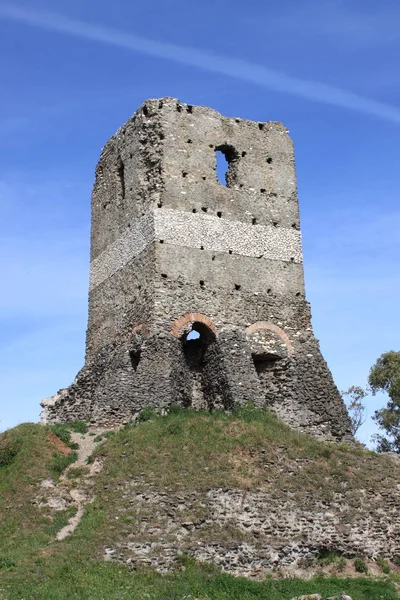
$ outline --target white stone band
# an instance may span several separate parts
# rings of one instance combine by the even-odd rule
[[[229,252],[245,256],[284,261],[302,262],[301,237],[300,232],[295,229],[261,225],[254,225],[238,221],[232,221],[205,214],[195,214],[169,209],[164,209],[155,212],[155,227],[156,235],[165,242],[175,245],[190,247],[220,252]]]
[[[155,209],[153,213],[137,221],[131,228],[127,230],[99,256],[91,262],[90,289],[94,288],[124,266],[154,241],[162,241],[169,244],[208,250],[218,252],[228,252],[245,256],[281,261],[302,262],[301,234],[296,229],[276,227],[269,225],[255,225],[225,219],[205,214],[196,214],[170,209]]]
[[[152,243],[155,239],[153,214],[149,214],[133,223],[116,241],[111,244],[97,257],[91,262],[90,269],[90,277],[89,290],[93,289],[111,276],[120,269],[124,267],[128,262],[138,255]]]

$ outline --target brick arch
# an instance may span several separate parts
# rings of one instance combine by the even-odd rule
[[[246,328],[245,332],[247,336],[250,336],[258,331],[267,330],[271,331],[275,333],[279,336],[286,347],[289,355],[293,355],[294,352],[292,343],[287,335],[281,328],[274,324],[269,322],[262,321],[258,321]]]
[[[185,326],[196,322],[201,323],[208,327],[212,331],[215,336],[218,336],[218,331],[213,322],[205,315],[201,313],[195,312],[188,312],[183,315],[177,319],[173,322],[171,330],[171,334],[176,337],[181,337],[185,330]]]

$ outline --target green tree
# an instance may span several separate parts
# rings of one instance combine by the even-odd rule
[[[390,351],[381,355],[376,362],[371,368],[368,379],[369,385],[373,394],[382,391],[386,392],[390,398],[386,406],[379,410],[375,411],[374,420],[378,423],[379,427],[385,431],[385,435],[376,434],[375,439],[377,443],[377,451],[380,452],[392,451],[400,454],[400,352]]]
[[[362,400],[369,394],[364,389],[358,386],[351,386],[347,391],[341,392],[342,397],[347,396],[349,397],[349,401],[347,407],[351,421],[352,425],[352,432],[354,436],[365,421],[367,417],[366,409],[362,402]]]

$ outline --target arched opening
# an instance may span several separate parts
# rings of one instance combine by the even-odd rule
[[[208,326],[203,323],[195,321],[185,330],[180,339],[181,340],[182,350],[189,377],[188,382],[189,387],[184,395],[186,399],[185,405],[200,409],[205,409],[209,408],[209,403],[205,389],[207,386],[204,375],[205,358],[210,347],[215,341],[215,334]]]

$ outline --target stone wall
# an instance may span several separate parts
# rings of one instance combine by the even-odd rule
[[[400,510],[399,496],[395,484],[391,490],[387,489],[343,487],[342,491],[333,493],[329,498],[312,490],[300,494],[288,484],[284,494],[280,482],[270,478],[268,489],[256,490],[213,488],[205,492],[193,491],[174,493],[161,489],[157,483],[150,485],[138,478],[121,486],[118,516],[130,518],[130,533],[119,539],[111,537],[105,555],[106,560],[113,560],[137,566],[148,565],[162,572],[170,571],[182,555],[194,557],[198,561],[212,563],[222,570],[235,575],[262,578],[276,570],[293,574],[326,551],[350,559],[361,556],[371,559],[382,558],[395,560],[399,558]],[[299,458],[290,467],[292,473],[297,474],[305,467],[306,459]],[[269,456],[266,451],[265,459],[268,466],[277,461],[275,456]]]

